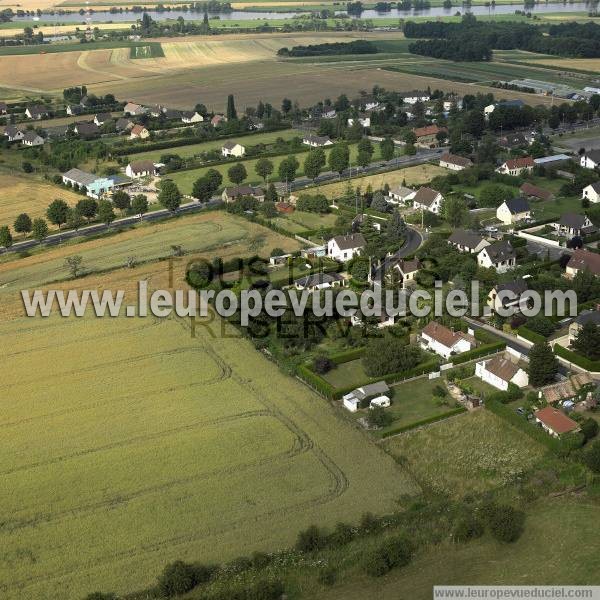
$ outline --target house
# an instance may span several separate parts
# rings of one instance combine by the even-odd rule
[[[81,105],[67,105],[66,110],[67,115],[73,116],[77,116],[82,114],[84,111],[84,107]]]
[[[372,96],[365,96],[360,99],[360,105],[363,110],[368,111],[378,108],[380,104],[379,101]]]
[[[100,132],[98,127],[95,123],[91,122],[76,122],[73,127],[73,131],[80,137],[84,139],[91,139],[99,136]]]
[[[588,152],[581,156],[580,161],[580,165],[585,168],[592,169],[596,169],[600,164],[600,149],[595,149]]]
[[[435,214],[439,214],[440,213],[443,197],[441,193],[428,187],[421,187],[416,193],[413,199],[413,208],[418,209],[426,210]]]
[[[455,229],[448,239],[448,243],[454,247],[460,252],[467,252],[473,254],[478,254],[484,247],[491,245],[488,241],[477,233],[472,231],[468,231],[460,229]]]
[[[579,431],[579,427],[578,423],[568,417],[563,413],[557,409],[551,406],[548,406],[535,412],[534,416],[537,423],[549,434],[557,438],[564,434]]]
[[[41,136],[34,131],[27,131],[24,135],[22,139],[22,144],[26,146],[30,146],[30,147],[43,145],[45,141]]]
[[[572,401],[578,397],[580,393],[585,394],[586,390],[591,390],[595,387],[594,381],[589,373],[585,372],[581,372],[570,376],[569,378],[554,384],[542,387],[539,392],[539,396],[544,398],[548,404],[554,404]]]
[[[171,120],[180,120],[182,116],[182,112],[176,109],[164,108],[162,114],[166,119]]]
[[[481,250],[477,255],[478,265],[485,268],[489,268],[493,267],[498,273],[503,273],[515,267],[516,263],[516,253],[509,241],[499,240]]]
[[[13,125],[9,125],[5,127],[4,134],[7,138],[9,142],[20,141],[24,138],[24,133],[25,132]]]
[[[523,147],[529,145],[528,141],[524,134],[520,132],[512,132],[514,133],[509,133],[498,138],[498,145],[503,148],[508,149]]]
[[[596,203],[600,202],[600,182],[595,182],[583,188],[582,193],[582,198],[586,198],[592,203]]]
[[[399,95],[403,96],[403,103],[413,105],[419,102],[427,102],[430,100],[430,96],[427,92],[419,91],[413,91],[411,92],[407,92]]]
[[[513,362],[502,354],[499,354],[488,360],[483,360],[476,363],[475,375],[485,382],[500,390],[504,391],[508,390],[509,384],[513,384],[520,388],[526,387],[529,383],[528,374],[517,364]]]
[[[418,272],[422,267],[422,265],[418,259],[406,260],[402,259],[395,263],[393,268],[399,274],[399,283],[402,283],[402,287],[406,287],[407,283],[414,281]]]
[[[329,240],[327,244],[327,256],[337,261],[344,262],[359,254],[366,244],[366,241],[363,235],[359,233],[336,236]]]
[[[115,179],[108,177],[101,177],[75,168],[68,171],[62,175],[62,180],[64,184],[70,185],[74,188],[79,189],[85,189],[88,196],[98,199],[108,193],[115,185]]]
[[[124,132],[128,131],[134,126],[134,122],[130,119],[125,117],[122,117],[116,120],[116,131],[120,132]]]
[[[551,167],[557,167],[566,162],[570,162],[571,157],[565,154],[558,154],[556,155],[552,155],[533,159],[536,166]]]
[[[361,113],[356,117],[356,121],[364,128],[370,127],[371,123],[371,117],[367,114]],[[347,119],[347,125],[350,127],[354,125],[355,121],[355,117],[351,117]]]
[[[331,119],[335,118],[337,113],[335,109],[331,107],[324,107],[321,114],[321,117],[327,119]]]
[[[497,209],[496,216],[500,221],[506,225],[513,225],[518,222],[530,218],[531,214],[528,200],[524,197],[517,197],[504,201]]]
[[[148,109],[140,104],[129,102],[128,101],[124,107],[123,112],[125,116],[136,116],[143,115],[148,113]]]
[[[443,102],[443,111],[445,112],[449,112],[453,107],[453,106],[457,108],[458,110],[462,109],[463,104],[462,99],[458,98],[453,99],[445,100]]]
[[[216,128],[216,127],[222,123],[227,122],[227,118],[223,115],[217,114],[218,115],[214,115],[211,119],[211,125]]]
[[[222,194],[222,200],[227,203],[233,202],[242,197],[248,196],[253,198],[260,202],[264,202],[265,195],[264,190],[259,187],[254,187],[246,185],[238,186],[225,188]]]
[[[435,125],[424,126],[426,127],[415,128],[412,130],[416,137],[416,141],[415,145],[427,148],[435,148],[439,146],[440,142],[436,136],[440,133],[447,133],[447,128]]]
[[[521,298],[522,295],[528,288],[527,282],[522,279],[498,284],[491,289],[487,298],[487,304],[495,313],[499,310],[506,310],[513,307],[517,311],[521,310],[527,303],[527,298]]]
[[[229,157],[231,156],[236,157],[240,157],[244,156],[245,152],[245,147],[238,143],[233,141],[228,141],[223,144],[222,149],[222,155],[225,157]]]
[[[50,127],[45,127],[44,130],[48,140],[53,139],[61,139],[66,137],[70,130],[70,124],[61,125]]]
[[[181,114],[181,121],[188,124],[200,122],[204,122],[204,117],[200,113],[196,111],[183,111]]]
[[[337,287],[341,287],[345,285],[346,281],[342,276],[337,273],[316,273],[298,279],[294,281],[294,286],[299,290],[308,290],[312,292],[323,289]]]
[[[504,100],[497,103],[489,105],[484,108],[484,116],[487,120],[497,107],[507,108],[516,108],[520,109],[524,107],[525,103],[521,100]]]
[[[409,202],[415,198],[416,191],[410,188],[402,186],[398,186],[394,188],[390,188],[388,195],[389,201],[394,204],[405,203]]]
[[[322,136],[312,135],[308,134],[303,137],[302,143],[309,146],[314,147],[322,147],[326,146],[333,145],[333,143],[330,138],[326,136]]]
[[[566,213],[561,216],[560,221],[552,223],[557,235],[572,237],[576,236],[581,237],[594,233],[596,229],[589,218],[585,215],[573,213]]]
[[[47,108],[43,105],[31,105],[27,107],[25,111],[25,115],[29,118],[35,120],[41,120],[49,116],[49,112]]]
[[[583,326],[590,323],[600,327],[600,310],[596,309],[596,310],[590,309],[592,310],[585,310],[572,321],[569,326],[569,343],[573,342],[577,337]]]
[[[513,176],[518,176],[525,172],[531,172],[534,166],[534,162],[531,156],[512,159],[508,159],[501,165],[496,170],[497,173]]]
[[[128,164],[125,171],[127,176],[131,178],[139,178],[147,176],[153,176],[158,174],[158,170],[152,160],[140,160]]]
[[[389,393],[390,389],[385,381],[380,381],[357,388],[348,394],[344,395],[342,399],[344,407],[348,409],[351,412],[355,412],[359,409],[367,406],[370,399]]]
[[[442,325],[435,321],[431,321],[422,330],[420,336],[420,344],[423,349],[432,351],[446,359],[453,355],[460,354],[468,351],[474,348],[476,344],[474,337],[459,331],[457,332]]]
[[[112,121],[112,115],[109,113],[100,113],[96,114],[93,121],[99,127],[110,121]]]
[[[150,132],[143,125],[137,124],[131,128],[130,133],[130,139],[146,139],[150,136]]]
[[[585,249],[577,249],[572,255],[566,266],[565,276],[572,279],[579,271],[586,270],[596,276],[600,276],[600,255],[589,251]]]
[[[443,153],[440,158],[439,166],[450,169],[450,170],[459,171],[463,170],[472,166],[473,164],[471,160],[465,157],[449,153]]]
[[[550,200],[553,196],[552,192],[534,185],[528,182],[524,182],[520,188],[520,192],[524,197],[542,200]]]

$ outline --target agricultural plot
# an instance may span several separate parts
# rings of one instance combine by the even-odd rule
[[[414,493],[419,489],[395,463],[354,428],[339,420],[331,406],[285,375],[244,340],[212,323],[211,332],[198,325],[192,338],[188,321],[174,319],[51,319],[39,320],[19,319],[0,323],[1,337],[10,351],[5,353],[2,402],[3,445],[0,476],[5,494],[0,542],[6,550],[0,560],[0,591],[11,600],[78,599],[94,589],[110,589],[122,593],[148,585],[166,563],[175,560],[223,561],[256,550],[267,551],[291,545],[298,531],[313,523],[332,526],[337,520],[357,521],[363,511],[384,512],[393,510],[400,495]],[[122,274],[100,278],[109,288]]]
[[[165,57],[162,47],[160,43],[148,43],[147,45],[137,46],[132,46],[130,50],[130,59],[145,59],[161,57]]]
[[[16,217],[23,212],[29,214],[32,219],[38,217],[45,217],[45,211],[54,198],[60,198],[64,200],[70,205],[74,205],[81,199],[80,195],[68,190],[61,190],[46,182],[29,177],[0,173],[0,187],[2,191],[0,195],[0,224],[12,226]]]
[[[526,434],[513,428],[494,415],[484,410],[477,411],[446,420],[393,438],[385,443],[389,452],[404,461],[419,481],[437,491],[461,497],[468,493],[481,492],[514,481],[519,475],[532,466],[544,455],[545,449],[530,439]]]

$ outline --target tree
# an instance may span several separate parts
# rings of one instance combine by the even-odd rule
[[[13,242],[13,238],[11,233],[9,227],[5,225],[0,227],[0,247],[9,248]]]
[[[161,594],[165,597],[170,598],[177,595],[181,595],[189,591],[195,587],[196,583],[196,579],[193,566],[182,561],[177,561],[167,565],[158,579],[158,586]]]
[[[335,367],[335,363],[328,357],[324,355],[319,355],[315,357],[313,364],[313,370],[317,373],[321,375],[325,374]]]
[[[370,427],[379,428],[383,428],[388,426],[392,423],[393,419],[390,413],[386,412],[383,407],[375,407],[368,410],[367,421]]]
[[[131,204],[131,207],[134,214],[138,214],[140,216],[140,220],[142,220],[143,214],[147,212],[148,208],[148,200],[146,195],[142,194],[138,194],[133,197]]]
[[[364,167],[370,164],[373,154],[374,150],[373,146],[371,142],[368,138],[363,138],[358,144],[358,153],[357,160],[358,164]]]
[[[350,154],[348,145],[344,143],[339,143],[334,146],[330,152],[328,159],[329,165],[331,170],[339,173],[340,177],[342,173],[349,165],[349,160]]]
[[[243,163],[239,162],[232,166],[228,170],[228,176],[231,181],[239,186],[247,177],[247,172],[245,167]]]
[[[83,224],[83,219],[82,215],[78,212],[76,208],[69,208],[67,218],[66,224],[68,228],[77,231]]]
[[[292,102],[289,98],[284,98],[282,102],[281,108],[283,113],[287,116],[290,111],[291,111],[292,107]]]
[[[101,222],[105,223],[107,227],[115,220],[116,216],[114,212],[112,203],[107,200],[101,200],[98,205],[98,218]]]
[[[24,161],[22,164],[22,168],[23,172],[27,173],[31,173],[34,171],[34,167],[33,166],[30,162]]]
[[[379,191],[373,195],[373,199],[370,206],[371,209],[381,212],[388,212],[389,205],[383,193]]]
[[[278,216],[278,212],[274,202],[269,201],[263,201],[260,206],[260,210],[265,217],[265,218],[270,219],[274,218]]]
[[[256,174],[260,176],[266,183],[267,179],[273,172],[274,167],[272,161],[267,158],[262,157],[256,162],[255,169]]]
[[[406,232],[406,224],[403,219],[398,209],[395,209],[390,218],[387,225],[386,231],[386,235],[389,240],[393,242],[397,242],[402,239]]]
[[[297,159],[294,155],[291,155],[281,161],[278,168],[278,172],[280,179],[288,184],[294,181],[296,177],[297,170],[299,166],[299,163]]]
[[[495,538],[499,541],[510,543],[517,541],[523,532],[525,516],[523,512],[519,511],[508,505],[496,505],[494,504],[485,508],[484,512],[490,531]]]
[[[323,530],[315,525],[311,525],[306,530],[299,532],[295,547],[299,552],[310,553],[319,550],[325,547],[327,543],[327,535]]]
[[[234,97],[231,93],[227,99],[227,105],[226,116],[228,121],[237,120],[237,112],[235,106]]]
[[[209,169],[205,174],[194,182],[193,189],[193,193],[194,197],[203,202],[207,202],[219,188],[222,182],[222,176],[220,172],[215,169]]]
[[[115,207],[123,212],[130,208],[131,204],[131,199],[129,195],[125,191],[121,190],[117,190],[113,195],[112,202]]]
[[[598,433],[599,429],[599,425],[597,421],[593,418],[589,417],[581,422],[581,432],[584,436],[585,440],[587,441],[594,438]]]
[[[96,201],[92,198],[85,198],[77,202],[76,209],[83,217],[87,218],[89,223],[96,215],[98,210],[98,205]]]
[[[416,346],[406,344],[403,341],[391,336],[387,336],[382,338],[376,338],[369,340],[365,353],[362,359],[363,365],[366,372],[370,377],[377,377],[410,369],[416,366],[421,358],[421,350]]]
[[[506,200],[512,198],[513,194],[511,189],[498,184],[488,184],[483,186],[479,195],[478,207],[484,207],[497,208]]]
[[[395,146],[393,140],[387,136],[380,144],[380,153],[383,160],[388,161],[392,160],[394,156],[395,152]]]
[[[161,183],[161,190],[158,196],[158,199],[161,205],[172,212],[176,212],[181,203],[181,193],[175,182],[169,179],[164,179]]]
[[[50,222],[58,226],[59,230],[63,224],[66,223],[68,214],[69,207],[65,201],[60,199],[56,199],[49,205],[47,209],[46,214]]]
[[[467,206],[461,198],[455,196],[446,198],[443,203],[441,212],[443,217],[452,227],[457,228],[466,223],[469,215]]]
[[[592,443],[588,447],[583,456],[584,461],[588,468],[595,473],[600,473],[600,440],[597,440]]]
[[[13,227],[15,232],[24,234],[30,233],[32,229],[32,221],[27,213],[21,213],[15,220]]]
[[[529,383],[534,387],[538,387],[553,382],[558,371],[558,361],[552,350],[546,341],[534,344],[529,353],[529,365],[528,369],[529,377]]]
[[[32,234],[34,238],[40,243],[47,237],[48,233],[48,225],[44,218],[37,218],[33,220],[32,227]]]
[[[304,162],[304,174],[314,182],[320,174],[326,163],[326,158],[325,153],[322,148],[314,148],[309,151]]]
[[[366,554],[363,559],[363,567],[366,573],[373,577],[379,577],[384,575],[394,568],[408,565],[412,558],[414,551],[414,545],[411,540],[403,536],[399,536],[385,539],[380,545]]]
[[[573,341],[571,346],[576,350],[591,360],[597,361],[596,360],[600,359],[600,327],[591,322],[589,322],[584,324]]]
[[[72,278],[77,278],[80,273],[82,269],[83,257],[80,255],[73,255],[65,259],[65,264]]]

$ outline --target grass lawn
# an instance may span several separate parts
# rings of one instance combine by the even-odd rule
[[[481,394],[483,398],[484,398],[490,394],[500,391],[498,389],[492,386],[478,377],[473,376],[462,381],[467,384],[473,388],[476,394]]]
[[[323,376],[323,378],[331,384],[338,388],[347,387],[353,385],[359,385],[369,379],[369,377],[366,373],[362,364],[362,359],[356,359],[338,365]]]
[[[583,209],[581,205],[581,199],[575,197],[565,198],[559,197],[559,198],[548,200],[548,201],[532,203],[532,209],[536,219],[544,219],[555,216],[557,217],[569,212],[582,213]]]
[[[524,433],[514,428],[495,415],[484,409],[478,410],[394,437],[385,442],[386,448],[395,456],[406,462],[412,472],[422,484],[441,492],[460,497],[468,493],[479,492],[516,480],[523,472],[535,464],[547,450]]]
[[[219,139],[186,146],[182,146],[164,149],[131,154],[131,160],[143,160],[147,159],[158,161],[163,154],[176,154],[182,157],[192,157],[204,152],[208,152],[212,150],[220,150],[226,140],[224,139]],[[299,131],[292,129],[286,129],[286,130],[248,135],[239,137],[239,142],[246,147],[254,146],[260,144],[273,144],[279,137],[285,140],[289,140],[302,135]],[[230,139],[237,141],[235,136]]]

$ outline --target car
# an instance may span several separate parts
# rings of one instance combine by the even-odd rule
[[[486,232],[491,233],[496,233],[499,231],[497,227],[493,226],[486,226],[485,229]]]
[[[520,415],[521,416],[525,416],[525,410],[521,407],[520,407],[516,409],[516,413]]]

